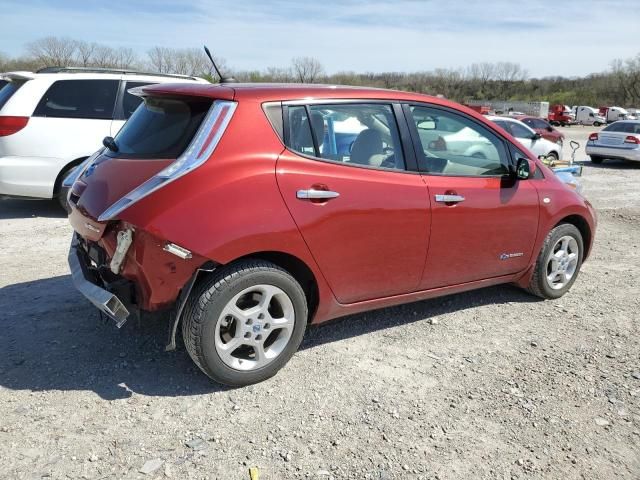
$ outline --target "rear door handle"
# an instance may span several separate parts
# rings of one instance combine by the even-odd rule
[[[340,193],[328,190],[322,190],[310,189],[308,190],[298,190],[296,193],[296,198],[303,200],[308,200],[323,199],[327,200],[339,197]]]
[[[436,202],[445,203],[459,203],[464,201],[465,197],[455,194],[436,194],[435,196],[435,200]]]

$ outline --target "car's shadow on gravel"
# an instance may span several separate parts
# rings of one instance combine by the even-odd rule
[[[0,220],[26,218],[30,217],[53,218],[65,218],[66,214],[57,201],[49,200],[22,200],[10,198],[0,198]]]
[[[111,400],[130,397],[133,393],[154,396],[183,396],[217,392],[228,389],[211,381],[194,366],[179,339],[178,348],[175,352],[164,352],[168,325],[164,322],[154,322],[136,325],[136,321],[130,321],[119,331],[110,320],[101,319],[98,311],[73,289],[69,275],[5,286],[0,291],[0,387],[16,390],[42,391],[47,390],[91,390],[104,399]],[[308,330],[301,348],[310,349],[328,343],[426,319],[431,317],[486,304],[513,302],[534,302],[535,298],[514,287],[496,287],[354,315]]]
[[[312,348],[323,344],[337,341],[415,322],[421,321],[425,322],[434,317],[484,305],[510,303],[534,303],[542,300],[527,293],[523,290],[510,285],[500,285],[462,293],[406,304],[344,317],[308,329],[300,349]]]

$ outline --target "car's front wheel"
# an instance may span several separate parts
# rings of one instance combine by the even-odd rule
[[[530,293],[545,299],[555,299],[564,295],[571,287],[577,278],[582,262],[584,249],[582,236],[579,230],[572,224],[563,223],[551,230],[547,236],[539,254],[531,280],[528,287]]]
[[[272,376],[285,365],[298,348],[305,332],[307,320],[307,304],[305,294],[298,282],[286,271],[274,264],[260,260],[245,260],[222,268],[205,281],[190,296],[185,309],[182,328],[186,349],[193,360],[204,373],[217,382],[233,386],[241,386],[260,382]]]

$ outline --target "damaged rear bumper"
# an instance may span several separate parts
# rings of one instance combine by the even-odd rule
[[[71,244],[68,256],[68,261],[74,285],[78,291],[84,295],[90,302],[106,315],[110,318],[114,320],[119,329],[126,322],[130,315],[129,309],[125,305],[115,294],[100,286],[101,282],[98,276],[94,273],[90,267],[90,261],[86,252],[81,248],[76,233],[74,233]]]

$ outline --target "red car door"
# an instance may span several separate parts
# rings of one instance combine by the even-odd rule
[[[285,202],[319,267],[339,302],[350,303],[413,291],[420,282],[426,256],[429,232],[429,201],[427,189],[420,175],[407,170],[396,119],[391,104],[340,104],[285,107],[285,138],[288,148],[279,158],[276,172],[278,184]]]
[[[427,289],[458,284],[522,272],[529,263],[537,231],[539,210],[538,192],[531,182],[516,180],[509,176],[510,153],[507,142],[472,118],[449,110],[420,106],[406,106],[406,110],[417,145],[418,161],[429,189],[432,222],[429,252],[420,289]]]

